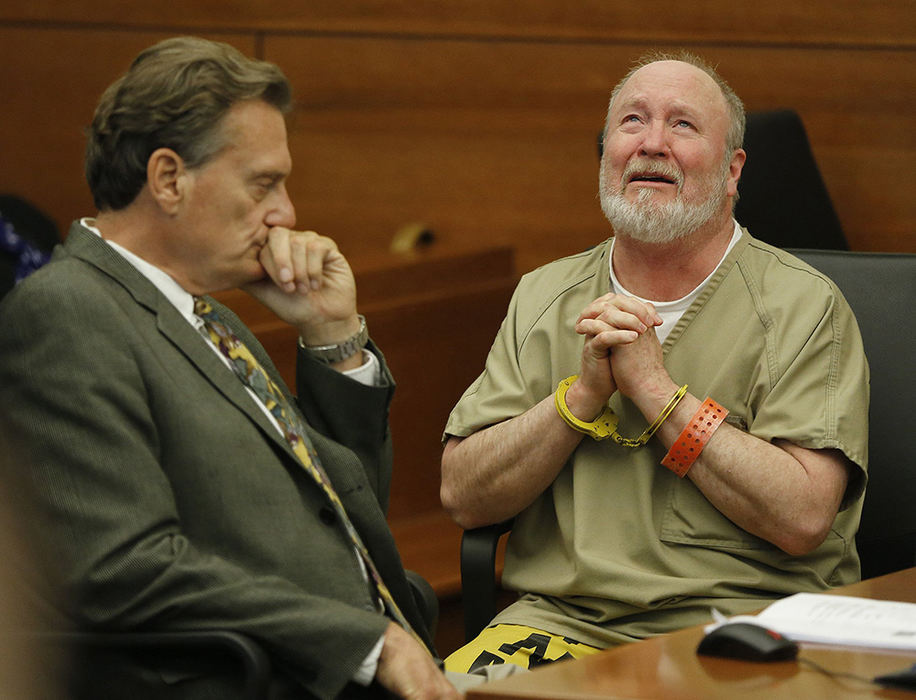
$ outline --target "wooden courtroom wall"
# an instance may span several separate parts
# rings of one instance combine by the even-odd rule
[[[800,111],[851,247],[860,250],[916,251],[916,4],[911,0],[774,0],[764,3],[701,0],[685,3],[536,0],[392,1],[193,0],[173,6],[116,0],[37,0],[0,7],[0,84],[4,96],[0,119],[0,191],[24,195],[52,215],[65,232],[71,218],[93,211],[81,173],[82,129],[102,89],[122,71],[139,49],[170,34],[193,33],[227,40],[245,51],[278,62],[292,78],[299,102],[290,127],[295,170],[289,185],[301,224],[336,237],[345,253],[384,251],[397,231],[410,223],[429,227],[441,248],[493,245],[515,246],[519,271],[600,241],[609,234],[596,200],[595,136],[603,122],[609,90],[635,56],[649,48],[687,47],[714,61],[751,109],[791,107]]]
[[[716,64],[751,110],[794,107],[800,114],[852,249],[916,252],[916,4],[913,0],[696,0],[688,3],[539,0],[193,0],[172,4],[118,0],[6,0],[0,10],[0,192],[20,194],[50,214],[65,234],[71,220],[94,212],[82,173],[83,136],[100,93],[142,48],[173,34],[197,34],[230,42],[246,53],[277,62],[291,78],[298,102],[289,126],[294,168],[289,187],[300,225],[333,236],[368,281],[373,259],[384,261],[394,234],[410,225],[433,232],[435,262],[478,249],[499,249],[500,265],[514,265],[516,272],[462,272],[439,291],[379,289],[367,294],[370,322],[401,384],[392,414],[399,470],[392,498],[392,526],[406,563],[428,577],[445,597],[457,594],[457,527],[447,525],[437,499],[437,441],[448,407],[480,368],[516,274],[601,241],[610,233],[598,206],[596,136],[603,125],[609,92],[635,57],[649,49],[689,48]],[[443,607],[439,651],[450,652],[461,636],[455,607]],[[291,338],[268,342],[278,331],[267,319],[260,337],[275,353],[282,370],[290,372]]]

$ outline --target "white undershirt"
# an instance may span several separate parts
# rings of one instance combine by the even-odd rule
[[[612,237],[609,258],[609,266],[612,291],[616,293],[632,297],[652,304],[663,321],[661,326],[656,327],[656,334],[660,343],[663,343],[680,318],[702,291],[728,254],[740,238],[742,233],[741,228],[735,220],[733,234],[725,252],[713,271],[694,289],[682,298],[672,301],[657,301],[645,299],[626,290],[617,279],[613,267],[613,246],[615,241]]]

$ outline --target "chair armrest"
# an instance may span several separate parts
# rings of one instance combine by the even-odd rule
[[[406,570],[407,579],[431,637],[435,637],[439,614],[439,600],[431,584],[417,572],[410,570]]]
[[[228,630],[204,630],[200,631],[166,632],[44,632],[35,634],[34,638],[40,641],[73,647],[87,647],[118,650],[133,649],[176,649],[194,651],[205,649],[216,649],[229,653],[241,663],[245,680],[242,697],[248,700],[267,700],[272,671],[270,659],[260,645],[248,636]]]
[[[514,521],[510,520],[487,526],[463,531],[461,545],[461,573],[465,634],[466,641],[472,641],[496,614],[496,597],[497,587],[495,567],[497,546],[502,535],[510,531]]]

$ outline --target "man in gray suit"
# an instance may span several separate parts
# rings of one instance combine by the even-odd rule
[[[235,629],[259,641],[274,660],[276,697],[372,697],[390,693],[409,698],[458,697],[434,662],[432,645],[384,519],[392,466],[387,414],[394,383],[357,310],[353,274],[332,239],[294,229],[295,213],[284,184],[291,168],[284,117],[290,105],[289,83],[275,65],[246,58],[228,45],[182,37],[147,48],[103,95],[89,132],[85,170],[99,213],[75,223],[51,262],[10,293],[0,308],[0,404],[8,433],[22,445],[16,466],[30,481],[35,497],[31,536],[59,574],[66,605],[58,609],[60,625],[109,631]],[[262,347],[234,315],[206,294],[241,286],[299,332],[297,400],[286,389]],[[142,686],[154,697],[219,697],[221,692],[191,659],[134,658],[119,658],[123,686],[99,677],[110,697],[127,697]],[[231,369],[241,360],[220,345],[220,333],[249,349],[257,377],[283,395],[266,398]],[[202,316],[212,307],[221,319],[215,335]],[[327,491],[305,462],[324,470],[332,490]]]

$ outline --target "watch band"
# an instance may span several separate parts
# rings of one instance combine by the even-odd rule
[[[663,459],[661,464],[672,471],[679,477],[683,478],[699,455],[706,443],[728,415],[729,411],[708,396],[688,423]]]
[[[349,358],[361,351],[366,345],[368,341],[368,331],[365,317],[359,313],[360,327],[356,334],[337,344],[317,346],[307,346],[299,338],[299,346],[314,359],[325,364],[333,364]]]

